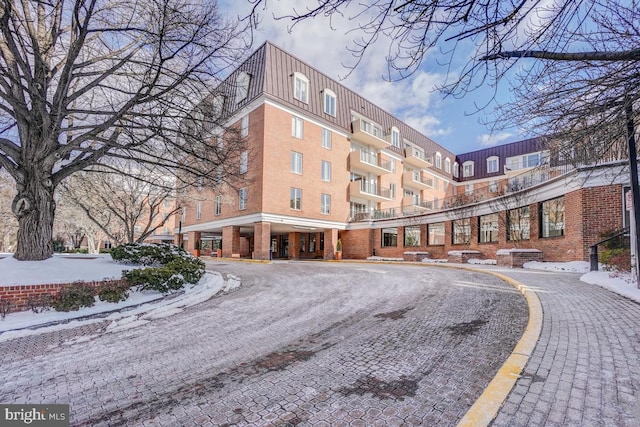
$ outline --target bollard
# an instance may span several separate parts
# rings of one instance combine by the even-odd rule
[[[590,271],[598,271],[598,253],[597,246],[591,246],[590,249]]]

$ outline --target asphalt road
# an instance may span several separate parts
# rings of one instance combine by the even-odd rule
[[[190,308],[184,312],[118,333],[103,334],[104,324],[22,338],[0,344],[0,403],[70,403],[72,425],[205,425],[210,426],[243,425],[275,426],[302,425],[455,425],[481,393],[507,357],[524,330],[528,318],[525,300],[517,291],[493,276],[425,266],[308,262],[262,264],[210,262],[208,268],[239,276],[244,283],[238,290]]]

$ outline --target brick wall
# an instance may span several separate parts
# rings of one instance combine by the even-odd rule
[[[26,301],[31,297],[36,297],[42,295],[57,295],[61,289],[72,285],[75,283],[61,283],[59,284],[18,285],[10,286],[4,286],[0,287],[0,300],[10,300],[13,304],[11,310],[12,312],[25,310],[29,308]],[[96,289],[106,282],[103,281],[82,282]],[[116,280],[109,280],[108,283],[121,284],[126,284],[126,279],[120,279]]]

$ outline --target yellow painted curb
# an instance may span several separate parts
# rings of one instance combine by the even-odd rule
[[[480,273],[486,273],[497,277],[515,287],[525,296],[529,311],[529,319],[528,324],[521,338],[510,355],[481,395],[467,412],[457,425],[458,427],[477,426],[487,426],[494,418],[522,372],[534,349],[540,335],[542,326],[542,308],[538,296],[521,283],[500,273],[484,270],[477,270],[472,268],[462,267],[462,269],[474,271]]]

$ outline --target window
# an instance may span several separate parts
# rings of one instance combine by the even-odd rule
[[[301,198],[302,190],[299,188],[290,187],[290,208],[296,210],[301,210]]]
[[[542,237],[552,237],[563,236],[565,228],[564,207],[564,197],[560,197],[558,198],[546,201],[541,204],[541,211],[540,213],[541,221],[540,228],[541,226],[540,235]]]
[[[454,162],[453,169],[453,176],[456,178],[460,177],[459,176],[459,164],[456,162]]]
[[[215,197],[214,208],[214,213],[216,216],[221,215],[222,200],[222,196],[219,195]]]
[[[204,180],[202,176],[201,176],[197,178],[197,190],[199,190],[199,191],[203,189],[203,182]]]
[[[328,194],[321,194],[321,213],[324,214],[330,214],[331,212],[331,196]]]
[[[212,102],[211,109],[211,115],[213,119],[217,119],[222,115],[224,104],[225,97],[221,95],[216,95],[218,96],[215,96]]]
[[[238,103],[247,98],[248,92],[251,77],[248,73],[244,72],[240,72],[236,78],[235,99],[236,103]]]
[[[417,226],[408,226],[404,228],[404,247],[415,247],[421,245],[421,228],[418,224]]]
[[[455,244],[469,244],[471,240],[471,222],[470,218],[461,219],[452,221],[453,230],[452,243]]]
[[[181,221],[184,223],[186,220],[186,207],[183,207],[182,210],[181,217]]]
[[[442,169],[442,155],[438,152],[436,152],[435,157],[435,164],[436,168],[441,169]]]
[[[508,225],[507,230],[507,239],[511,241],[517,241],[528,240],[530,237],[530,215],[529,206],[519,208],[510,210],[507,213],[507,221]]]
[[[163,204],[165,208],[169,208],[171,205],[171,200],[165,199],[163,202]]]
[[[498,182],[494,180],[491,180],[489,184],[489,191],[493,193],[497,193],[498,191]]]
[[[467,195],[469,195],[473,194],[474,189],[474,185],[472,184],[466,184],[465,187],[465,194]]]
[[[299,117],[295,116],[292,116],[292,136],[296,138],[301,139],[303,138],[303,119]]]
[[[451,173],[451,161],[448,157],[446,158],[445,159],[444,166],[446,174],[447,173]]]
[[[169,235],[169,228],[168,226],[164,226],[163,229],[163,234],[167,235],[168,233]]]
[[[305,103],[308,103],[308,93],[309,79],[301,73],[296,72],[294,75],[294,98],[299,100]]]
[[[321,177],[322,181],[330,182],[331,180],[331,162],[325,161],[323,160],[321,164]]]
[[[135,225],[134,228],[134,232],[137,233],[141,233],[142,229],[143,228],[139,225]]]
[[[202,213],[202,202],[197,202],[196,209],[196,219],[199,220],[201,219]]]
[[[498,242],[498,213],[486,215],[479,217],[479,242],[482,243]]]
[[[487,158],[487,173],[495,173],[499,172],[499,157],[495,156],[494,156]]]
[[[474,176],[474,162],[472,161],[468,161],[463,163],[463,177],[470,177]]]
[[[390,183],[389,185],[390,197],[391,199],[395,199],[396,195],[396,184],[394,183]]]
[[[445,224],[442,222],[438,223],[428,224],[428,244],[433,246],[438,245],[445,245]]]
[[[248,170],[248,152],[244,150],[241,154],[240,159],[240,174],[245,174]]]
[[[291,172],[297,174],[302,174],[303,160],[303,155],[300,153],[292,151],[291,154]]]
[[[400,148],[400,134],[399,130],[395,127],[394,126],[391,130],[391,141],[393,146],[399,148]]]
[[[335,117],[336,115],[336,98],[337,98],[335,93],[329,89],[324,89],[324,111],[325,113]]]
[[[382,247],[396,247],[397,245],[397,228],[383,228],[381,232],[382,232]]]
[[[241,188],[239,191],[239,210],[245,210],[247,205],[247,188],[245,187],[246,188]]]
[[[331,149],[332,143],[332,133],[330,130],[322,128],[322,147],[326,149]]]
[[[249,117],[250,116],[246,115],[242,117],[241,122],[241,137],[245,137],[248,136],[249,122]]]

